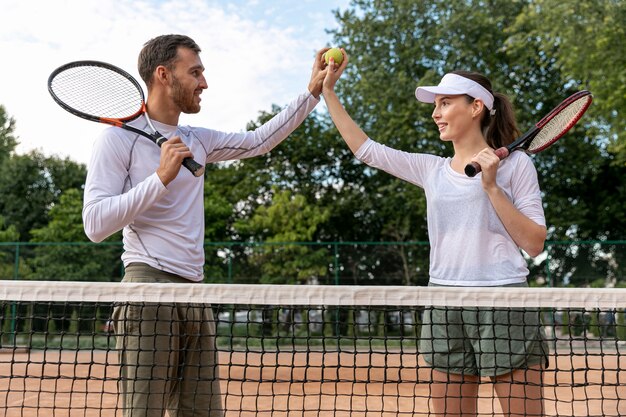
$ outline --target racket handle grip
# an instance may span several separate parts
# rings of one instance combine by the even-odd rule
[[[473,177],[478,174],[482,170],[480,165],[476,162],[472,162],[466,165],[464,169],[465,174],[469,177]],[[506,147],[502,147],[495,150],[494,152],[499,158],[501,160],[505,158],[509,155],[510,151]]]
[[[203,175],[205,170],[205,167],[197,162],[193,159],[189,157],[188,157],[183,160],[182,165],[190,171],[195,177],[199,177]]]
[[[187,157],[182,161],[182,165],[190,171],[195,177],[199,177],[203,175],[205,170],[205,167],[197,162],[193,158]],[[155,141],[160,148],[167,140],[166,138],[159,134],[158,133],[159,137]]]
[[[464,169],[465,174],[469,177],[473,177],[478,174],[481,170],[481,166],[477,163],[476,162],[472,162],[468,164],[467,164]]]

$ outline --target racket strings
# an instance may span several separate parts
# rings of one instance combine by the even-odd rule
[[[592,96],[583,96],[565,107],[543,126],[540,131],[531,142],[527,149],[530,152],[538,151],[560,138],[566,132],[581,118],[589,104]]]
[[[121,74],[107,68],[95,66],[80,66],[69,68],[57,74],[50,84],[52,90],[56,96],[68,106],[77,111],[100,118],[123,119],[129,119],[136,115],[142,108],[144,99],[142,93],[135,84]]]

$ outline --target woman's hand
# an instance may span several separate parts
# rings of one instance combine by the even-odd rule
[[[497,172],[500,162],[500,158],[495,153],[493,149],[487,147],[483,149],[471,159],[471,162],[475,162],[480,165],[482,173],[482,183],[483,189],[487,192],[494,189],[497,185],[496,180]]]
[[[325,77],[323,81],[322,90],[322,94],[334,91],[334,88],[336,83],[345,69],[348,63],[349,59],[347,54],[343,48],[340,49],[343,55],[343,60],[340,66],[335,63],[333,58],[330,58],[328,66],[326,68],[326,73]]]

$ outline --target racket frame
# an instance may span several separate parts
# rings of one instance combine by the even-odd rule
[[[83,60],[68,63],[61,66],[54,70],[50,75],[48,79],[48,91],[56,103],[65,110],[76,116],[87,120],[106,124],[121,128],[140,135],[149,139],[160,147],[168,140],[156,130],[148,114],[143,89],[136,79],[127,72],[120,68],[111,64],[99,61],[91,60]],[[141,98],[141,104],[137,112],[122,118],[113,118],[101,117],[78,110],[64,102],[54,91],[52,85],[55,78],[62,72],[72,68],[85,67],[100,67],[115,72],[124,77],[135,87]],[[205,167],[189,157],[182,160],[182,165],[190,171],[194,176],[199,177],[204,174]],[[137,119],[143,114],[148,125],[154,133],[150,133],[130,125],[128,123]]]
[[[494,152],[501,160],[507,157],[512,152],[516,150],[522,150],[528,153],[535,154],[544,150],[549,147],[568,132],[580,119],[591,104],[592,100],[592,96],[590,92],[586,90],[581,90],[571,95],[553,109],[530,129],[512,143],[504,147],[498,148]],[[550,121],[563,110],[576,101],[585,97],[589,97],[585,104],[563,129],[561,129],[561,132],[542,145],[534,149],[528,150],[533,140]],[[468,177],[473,177],[481,171],[480,164],[473,162],[466,166],[464,171]]]

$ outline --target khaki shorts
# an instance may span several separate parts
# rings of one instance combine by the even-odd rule
[[[541,323],[540,313],[538,309],[442,307],[429,307],[424,312],[420,345],[420,352],[427,363],[442,372],[458,374],[492,377],[509,373],[517,369],[524,369],[540,364],[547,368],[549,350]],[[509,285],[515,287],[527,287],[525,283]]]
[[[215,342],[216,328],[211,305],[185,303],[179,304],[126,303],[115,307],[113,317],[116,329],[120,368],[120,394],[124,417],[163,417],[167,409],[169,417],[223,417],[223,411]],[[150,283],[178,283],[195,284],[176,275],[161,271],[144,264],[131,264],[126,267],[123,282]]]

